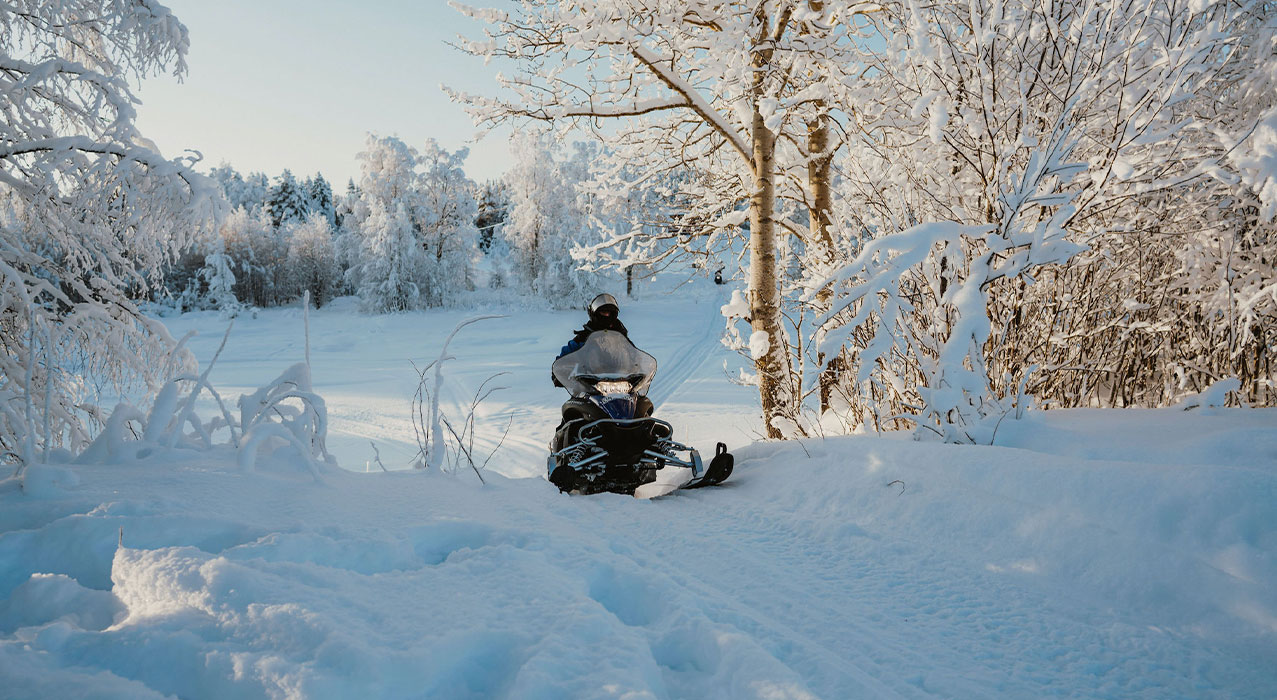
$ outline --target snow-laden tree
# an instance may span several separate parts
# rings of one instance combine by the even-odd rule
[[[1068,297],[1050,305],[1029,303],[1042,281],[1087,248],[1117,236],[1133,247],[1169,251],[1156,229],[1179,218],[1176,200],[1221,167],[1210,133],[1217,129],[1206,106],[1220,99],[1220,80],[1244,38],[1233,29],[1243,6],[1156,2],[1136,5],[1083,1],[1047,7],[1033,2],[950,4],[883,3],[861,23],[863,79],[841,91],[839,99],[857,104],[851,146],[843,165],[845,242],[852,259],[811,289],[836,294],[835,306],[823,317],[826,351],[846,354],[855,371],[846,378],[846,400],[859,421],[879,425],[900,414],[910,414],[921,430],[934,430],[950,441],[988,440],[990,423],[1019,399],[1045,343],[1077,344],[1076,334],[1118,319],[1144,301],[1127,298],[1098,299],[1089,318],[1070,317]],[[1085,361],[1078,365],[1048,367],[1049,371],[1111,374],[1106,384],[1123,376],[1122,369]]]
[[[204,257],[204,267],[199,270],[199,277],[207,287],[205,298],[207,302],[227,316],[234,316],[242,307],[234,292],[236,277],[233,271],[234,261],[225,251],[225,240],[218,235],[212,245],[212,250]]]
[[[287,244],[282,233],[273,226],[266,211],[261,209],[254,213],[239,207],[224,219],[219,229],[225,252],[234,262],[236,272],[235,293],[238,300],[249,305],[263,307],[279,305],[291,290],[286,264]]]
[[[424,252],[408,211],[408,206],[401,200],[394,201],[394,209],[388,211],[382,201],[374,199],[370,202],[368,215],[361,226],[360,232],[362,248],[358,293],[365,311],[379,313],[411,310],[422,307]]]
[[[580,174],[570,161],[563,159],[557,139],[547,132],[529,131],[511,139],[512,165],[505,177],[511,203],[510,217],[501,230],[501,234],[508,246],[514,277],[507,284],[545,299],[553,305],[563,308],[576,307],[591,289],[592,276],[581,269],[571,252],[581,243],[588,243],[592,229],[578,202],[577,186]]]
[[[288,231],[287,269],[292,278],[294,293],[299,296],[309,290],[311,302],[318,308],[333,298],[340,283],[340,269],[338,265],[330,220],[320,211],[312,211],[302,223],[291,226]]]
[[[215,183],[192,170],[192,159],[166,159],[137,131],[131,79],[166,70],[183,74],[188,43],[186,29],[164,6],[152,0],[19,0],[0,6],[0,185],[7,212],[0,220],[0,454],[28,462],[40,458],[39,450],[68,442],[74,450],[88,437],[88,417],[97,415],[78,388],[95,377],[123,381],[136,377],[154,381],[173,342],[162,325],[140,314],[131,296],[158,283],[162,266],[206,230],[219,205]]]
[[[308,212],[308,194],[289,170],[285,169],[271,187],[268,193],[266,203],[266,209],[269,214],[272,225],[277,228],[288,223],[302,221]]]
[[[503,180],[491,180],[483,184],[477,198],[477,212],[475,222],[475,226],[479,233],[478,247],[485,252],[490,250],[492,242],[498,236],[497,232],[500,227],[509,218],[510,202],[508,187]]]
[[[326,218],[330,225],[335,225],[335,205],[331,187],[322,174],[318,173],[312,178],[308,178],[304,188],[306,195],[306,208],[308,212],[317,212]]]
[[[473,258],[478,252],[478,232],[475,226],[477,203],[473,195],[475,184],[466,177],[462,167],[468,155],[468,148],[449,153],[431,138],[419,155],[420,222],[425,264],[424,277],[426,282],[425,297],[428,306],[442,305],[455,297],[457,292],[473,288],[472,274]]]
[[[210,170],[210,175],[221,187],[223,194],[231,209],[242,207],[254,213],[265,206],[269,188],[269,181],[263,173],[252,173],[245,177],[228,164],[224,163]]]
[[[423,301],[424,250],[420,232],[421,193],[417,181],[418,152],[398,138],[370,135],[364,151],[360,153],[361,173],[357,200],[353,203],[351,212],[344,220],[339,254],[352,262],[346,274],[347,282],[360,295],[362,307],[371,311],[394,311],[417,308]]]

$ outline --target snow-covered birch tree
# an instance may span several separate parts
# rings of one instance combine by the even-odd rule
[[[588,234],[590,226],[578,202],[577,187],[580,175],[564,157],[554,138],[546,132],[530,131],[511,139],[513,163],[505,178],[511,206],[510,215],[499,233],[507,245],[515,278],[510,282],[523,291],[545,299],[555,307],[575,307],[589,291],[590,275],[580,269],[572,254],[573,250]]]
[[[425,264],[426,302],[428,306],[439,306],[455,298],[457,292],[473,288],[472,273],[473,259],[478,253],[478,232],[475,225],[478,208],[473,192],[476,186],[466,176],[462,167],[468,155],[468,149],[449,152],[432,139],[427,142],[419,157],[421,168],[418,179],[421,196],[420,223]]]
[[[0,220],[0,453],[32,462],[39,447],[69,443],[73,448],[84,444],[94,412],[78,394],[72,378],[91,372],[121,381],[134,377],[152,380],[173,342],[161,324],[146,318],[132,301],[132,294],[156,284],[163,265],[209,228],[221,200],[212,181],[192,171],[193,159],[163,157],[135,126],[136,100],[129,81],[160,71],[185,72],[187,30],[166,7],[153,0],[19,0],[0,6],[0,187],[9,213]],[[58,372],[76,358],[83,358],[74,371]]]

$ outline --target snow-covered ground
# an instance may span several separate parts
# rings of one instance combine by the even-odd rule
[[[584,311],[554,312],[534,308],[479,307],[467,310],[369,316],[359,313],[357,300],[351,296],[310,314],[312,374],[316,391],[324,397],[330,416],[328,445],[342,466],[349,470],[380,469],[374,460],[377,452],[388,469],[408,468],[418,451],[410,408],[418,380],[414,366],[423,367],[439,355],[442,344],[458,323],[480,315],[504,315],[462,328],[448,351],[458,359],[446,363],[445,403],[460,407],[469,403],[480,383],[497,372],[508,372],[492,383],[504,387],[481,405],[480,426],[485,456],[510,426],[509,436],[489,467],[511,477],[540,476],[544,472],[546,447],[559,420],[559,406],[568,395],[551,384],[549,364],[586,318]],[[650,394],[661,416],[675,423],[680,435],[712,453],[714,442],[722,440],[732,448],[754,441],[761,432],[755,389],[728,383],[722,364],[737,358],[718,343],[724,325],[719,309],[727,299],[726,287],[689,285],[681,288],[677,297],[651,291],[625,302],[621,317],[637,344],[658,359],[659,369]],[[251,392],[305,357],[305,334],[301,309],[272,309],[236,319],[227,346],[210,377],[225,397]],[[208,362],[221,342],[226,325],[214,311],[164,319],[174,337],[193,331],[199,334],[186,343],[202,364]]]
[[[1078,411],[1038,413],[1000,425],[997,447],[957,447],[870,436],[759,444],[754,394],[725,380],[722,362],[734,357],[718,344],[720,288],[702,287],[628,303],[621,313],[635,339],[663,364],[653,390],[659,413],[705,453],[720,438],[737,452],[737,470],[728,484],[647,502],[616,495],[565,497],[540,477],[562,392],[549,385],[548,363],[584,314],[522,310],[465,328],[454,341],[447,403],[468,398],[479,380],[509,370],[481,416],[485,431],[511,431],[480,484],[473,474],[438,475],[409,470],[363,473],[376,444],[387,467],[404,468],[417,452],[408,406],[417,380],[408,361],[428,361],[465,311],[361,317],[344,301],[310,316],[315,387],[328,403],[331,448],[344,468],[315,481],[283,450],[259,459],[256,473],[242,473],[230,447],[204,452],[162,450],[122,463],[32,468],[25,489],[0,481],[0,697],[352,698],[923,698],[1036,697],[1273,698],[1277,687],[1277,410]],[[304,354],[300,311],[274,310],[239,320],[211,378],[231,398],[270,381]],[[222,337],[215,315],[167,319],[175,335],[199,329],[191,348],[206,363]]]

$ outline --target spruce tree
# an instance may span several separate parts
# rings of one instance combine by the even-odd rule
[[[272,225],[277,228],[287,222],[299,222],[304,219],[308,211],[306,200],[301,187],[297,182],[290,170],[285,169],[270,189],[266,204]]]
[[[317,173],[313,179],[308,178],[305,191],[309,212],[321,214],[330,224],[335,224],[335,208],[331,186],[321,174]]]
[[[479,232],[478,247],[486,253],[490,250],[495,233],[509,217],[510,205],[509,187],[500,181],[488,181],[483,187],[479,197],[478,210],[475,225]]]

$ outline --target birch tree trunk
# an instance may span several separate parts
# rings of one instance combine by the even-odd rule
[[[768,59],[758,52],[753,61],[755,72],[751,93],[753,107],[750,135],[752,149],[753,189],[750,198],[750,271],[748,295],[751,309],[751,327],[755,333],[767,333],[767,351],[754,358],[759,380],[760,399],[768,438],[777,439],[785,437],[775,419],[793,419],[794,401],[790,395],[789,354],[781,323],[781,303],[777,270],[775,225],[773,217],[775,206],[775,136],[767,127],[758,108],[763,89],[762,78]]]
[[[807,120],[807,164],[806,177],[809,238],[806,242],[808,263],[831,269],[835,262],[835,251],[831,228],[833,198],[831,174],[834,147],[830,128],[829,103],[825,98],[818,98],[813,104],[814,115]],[[817,352],[817,364],[820,368],[818,380],[820,414],[830,408],[832,398],[841,376],[843,361],[841,353],[829,358],[825,352]],[[825,287],[818,292],[814,300],[816,315],[820,316],[829,311],[832,305],[833,289]],[[814,16],[822,16],[826,5],[825,0],[807,0],[808,9]],[[806,20],[801,25],[803,36],[817,35],[823,29]],[[807,78],[814,82],[822,80],[822,76],[813,71]]]
[[[809,229],[811,238],[809,256],[822,265],[832,267],[835,262],[835,252],[830,226],[830,215],[833,199],[830,179],[832,160],[830,145],[828,116],[824,100],[817,103],[817,116],[808,123],[808,159],[807,178],[809,205]],[[829,358],[821,351],[816,358],[821,370],[819,376],[819,397],[821,414],[831,406],[831,399],[840,379],[842,364],[841,353]],[[831,309],[833,290],[826,286],[818,292],[815,298],[816,311],[819,316]]]

